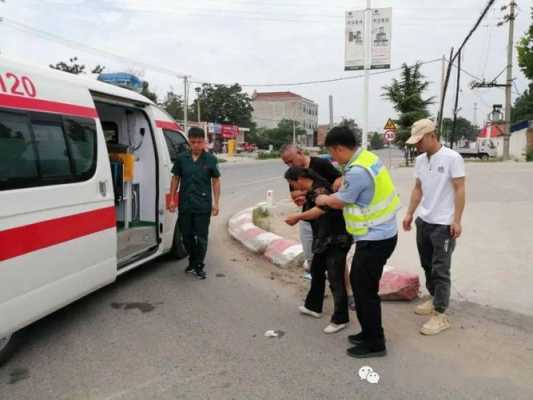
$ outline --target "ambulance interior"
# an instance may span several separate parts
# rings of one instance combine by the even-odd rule
[[[142,110],[133,106],[120,105],[96,101],[96,107],[104,132],[110,157],[114,191],[118,238],[118,254],[119,268],[144,256],[146,252],[154,251],[158,243],[157,232],[157,181],[156,152],[153,137],[148,118]]]

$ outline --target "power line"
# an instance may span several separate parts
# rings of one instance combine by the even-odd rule
[[[70,47],[77,49],[83,49],[92,53],[101,54],[131,63],[135,64],[144,68],[153,70],[165,74],[182,77],[187,76],[184,74],[178,74],[169,68],[156,66],[127,57],[119,55],[107,50],[103,50],[96,48],[68,39],[66,39],[54,34],[34,28],[13,20],[5,18],[4,21],[16,29],[35,34],[49,40],[57,41]],[[317,80],[297,82],[275,83],[247,84],[241,84],[240,87],[260,87],[299,86],[329,83],[357,79],[364,77],[364,73],[359,75],[321,80]],[[403,67],[393,69],[380,71],[369,74],[372,76],[380,75],[400,71]],[[197,84],[232,85],[225,83],[217,83],[206,81],[192,81],[193,84]],[[441,61],[441,58],[430,60],[417,63],[421,65],[429,64]]]
[[[455,54],[452,59],[453,63],[457,57],[462,50],[473,34],[477,29],[488,12],[492,6],[494,4],[495,0],[489,0],[488,3],[480,16],[472,28],[463,41],[461,45]]]
[[[309,85],[329,83],[363,78],[365,75],[363,74],[344,77],[339,77],[330,79],[318,80],[295,82],[275,83],[241,84],[240,87],[285,87],[304,86]],[[370,74],[370,76],[374,76],[379,75],[401,71],[404,67],[399,67],[397,68],[388,70],[378,71]],[[440,62],[441,58],[431,60],[417,63],[417,64],[421,65],[432,64],[430,63]],[[209,84],[222,85],[229,85],[226,83],[214,83],[210,82],[194,81],[194,84]],[[414,65],[408,66],[413,67]]]
[[[280,13],[266,13],[262,10],[255,11],[251,10],[227,9],[217,9],[209,7],[186,6],[180,5],[179,9],[169,8],[160,8],[150,5],[150,8],[110,6],[106,7],[105,11],[126,12],[144,14],[176,14],[181,17],[192,18],[207,18],[214,17],[218,19],[222,16],[229,18],[240,18],[257,21],[274,22],[283,22],[306,23],[312,22],[321,23],[325,22],[344,23],[345,18],[344,13],[337,15],[322,13],[317,14],[301,12],[290,14],[284,12]],[[413,22],[411,17],[404,19],[408,22],[402,22],[400,26],[426,26],[428,22],[437,21],[441,24],[463,24],[461,18],[455,18],[447,20],[442,20],[441,16],[424,16],[424,22]],[[85,5],[85,9],[89,8],[100,11],[101,8]],[[195,14],[184,14],[183,10],[192,12]],[[404,18],[397,16],[395,18],[403,21]],[[73,7],[73,5],[65,4],[62,6]]]

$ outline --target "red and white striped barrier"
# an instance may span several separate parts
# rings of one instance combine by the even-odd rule
[[[267,259],[276,265],[282,268],[287,268],[302,265],[304,260],[303,251],[301,244],[295,241],[287,239],[262,229],[253,224],[253,208],[248,208],[236,214],[230,218],[228,225],[228,230],[231,236],[242,244],[251,251],[257,254],[264,254]]]

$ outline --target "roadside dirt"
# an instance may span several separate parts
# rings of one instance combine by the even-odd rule
[[[440,370],[425,370],[423,364],[413,376],[413,381],[404,383],[415,385],[418,379],[434,380],[438,373],[441,381],[456,380],[458,386],[467,386],[490,377],[496,387],[498,382],[511,382],[524,390],[533,394],[533,385],[530,380],[533,375],[533,318],[522,314],[464,301],[452,301],[449,314],[452,325],[451,329],[435,337],[426,337],[419,334],[419,329],[428,318],[413,314],[416,301],[411,303],[399,302],[383,302],[383,319],[391,356],[403,359],[411,353],[425,354],[430,359],[437,360],[444,367]],[[247,251],[232,239],[227,238],[237,250],[234,262],[242,263],[243,267],[254,271],[258,279],[262,281],[261,286],[275,284],[278,295],[294,299],[295,304],[295,318],[299,318],[296,307],[303,302],[309,286],[309,281],[303,279],[303,272],[301,268],[282,270]],[[298,227],[288,227],[283,221],[286,215],[298,209],[288,201],[282,201],[277,203],[270,221],[272,230],[279,235],[298,240]],[[326,317],[332,313],[331,297],[328,290],[328,298],[325,302],[324,313]],[[352,326],[351,331],[360,331],[355,315],[351,312]],[[495,393],[494,398],[507,398],[508,393]]]

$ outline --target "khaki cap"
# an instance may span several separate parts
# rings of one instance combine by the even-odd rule
[[[406,144],[414,145],[420,141],[425,135],[436,131],[436,126],[434,122],[428,119],[422,119],[417,121],[412,125],[410,138],[406,142]]]

